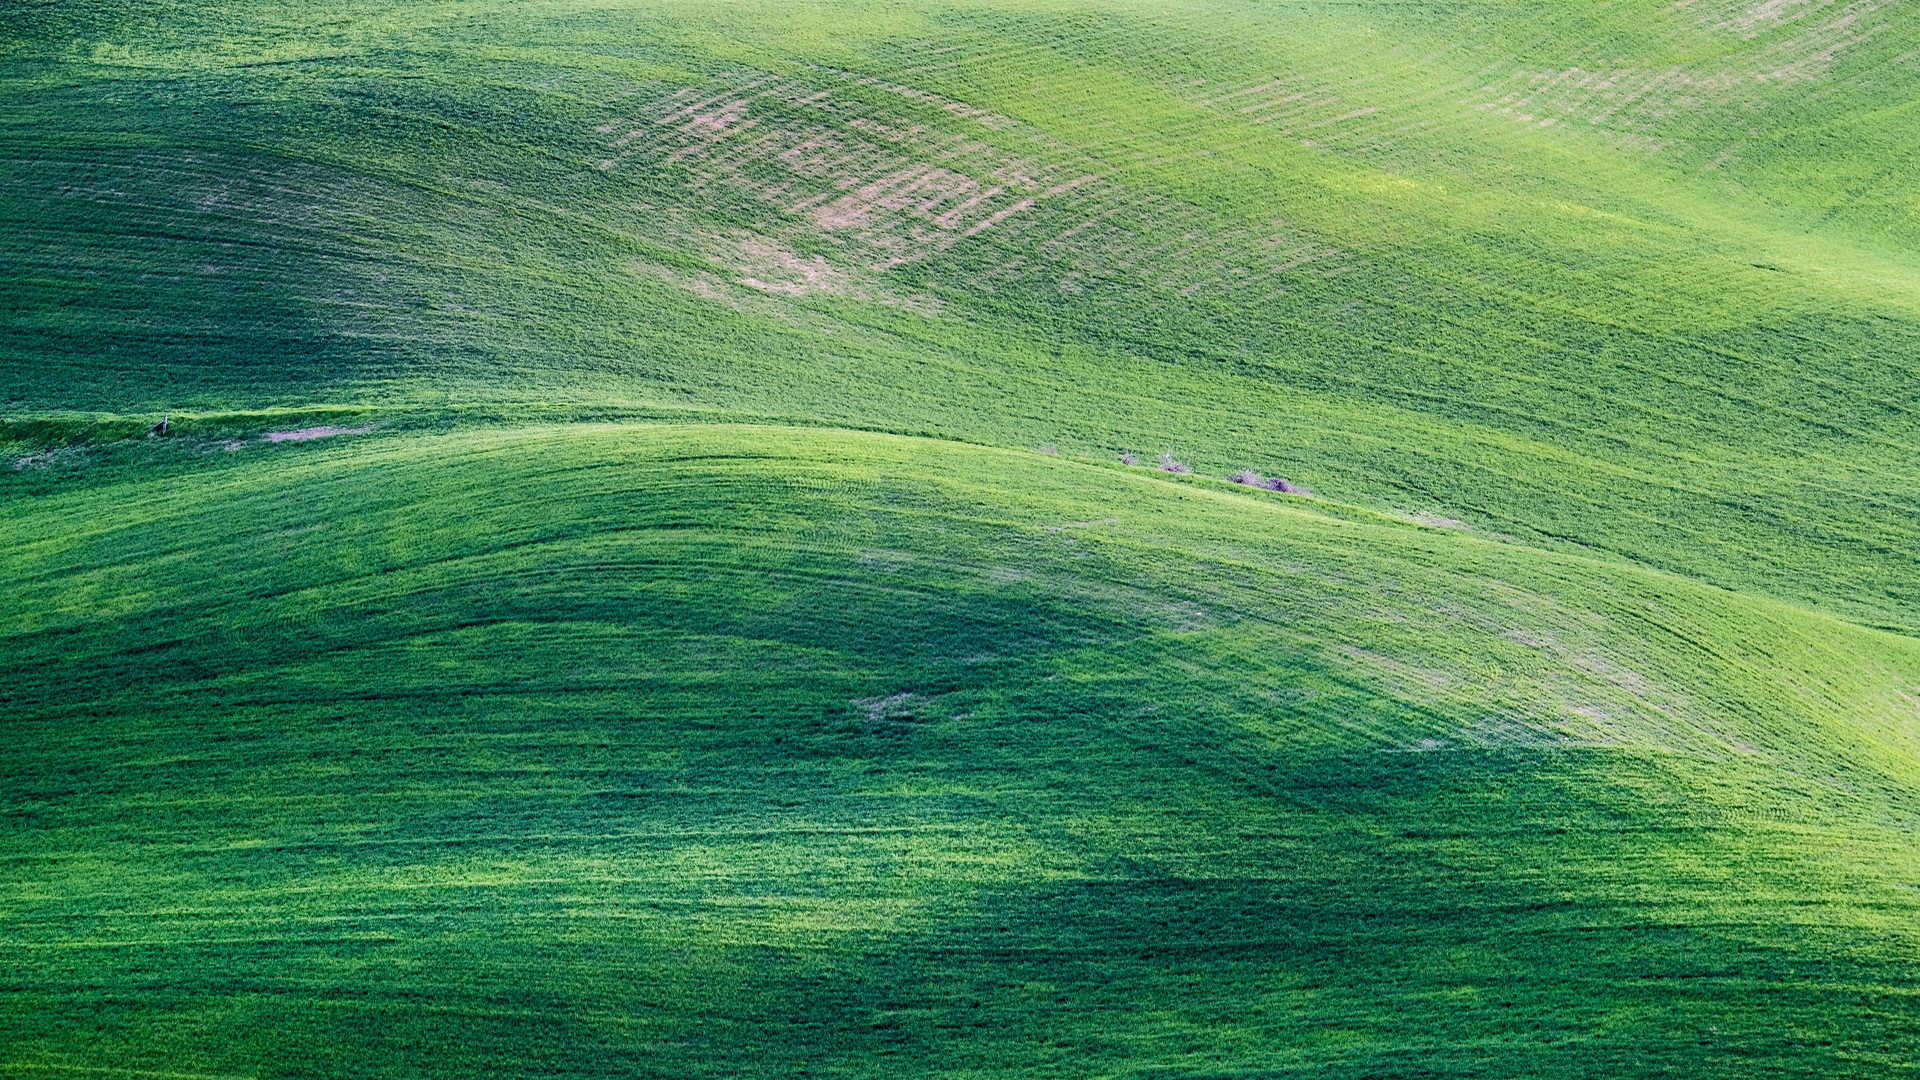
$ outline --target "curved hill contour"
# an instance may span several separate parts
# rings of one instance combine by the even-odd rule
[[[198,5],[28,3],[0,32],[0,722],[0,1074],[220,1076],[1891,1076],[1920,1063],[1920,437],[1917,17],[1897,3],[1331,4],[776,3],[225,1]]]

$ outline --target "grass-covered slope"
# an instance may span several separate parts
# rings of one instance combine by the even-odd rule
[[[369,403],[416,410],[470,402],[675,405],[1088,453],[1169,449],[1217,474],[1241,466],[1287,471],[1349,502],[1450,516],[1527,542],[1599,551],[1893,627],[1920,627],[1914,482],[1920,299],[1913,147],[1920,145],[1914,8],[1886,3],[1519,5],[946,3],[916,11],[882,3],[231,3],[30,3],[0,64],[0,397],[14,416]]]
[[[758,427],[635,425],[249,446],[194,470],[20,501],[0,524],[8,765],[1,780],[2,1072],[248,1076],[404,1075],[1889,1076],[1920,1047],[1915,829],[1920,645],[1658,573],[1522,549],[1290,497],[1033,454],[871,434]]]
[[[1877,0],[1619,0],[1611,4],[972,0],[16,1],[0,15],[0,1076],[1889,1077],[1920,1060],[1920,193],[1920,8]],[[1237,468],[1284,475],[1322,497],[1281,496],[1219,479]],[[1196,475],[1118,465],[1168,452]]]

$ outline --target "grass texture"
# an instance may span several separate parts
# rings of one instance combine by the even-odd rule
[[[505,0],[152,3],[23,1],[0,29],[0,1076],[1885,1077],[1920,1068],[1920,192],[1920,14],[1887,2],[1527,4]],[[1305,495],[1227,482],[1237,469],[1285,477]]]

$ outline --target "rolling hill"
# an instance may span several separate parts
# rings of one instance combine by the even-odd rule
[[[1890,1076],[1920,1066],[1920,190],[1920,17],[1896,3],[1333,4],[608,0],[24,5],[0,41],[0,731],[0,1074],[215,1076]],[[1226,478],[1285,476],[1291,494]]]

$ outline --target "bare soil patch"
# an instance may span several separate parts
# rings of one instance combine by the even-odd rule
[[[336,436],[366,434],[372,430],[371,425],[350,428],[327,425],[323,425],[299,429],[267,432],[262,435],[263,440],[270,443],[276,443],[294,441],[305,441]]]
[[[1094,173],[1066,162],[1030,160],[993,147],[965,131],[947,130],[875,108],[864,88],[874,88],[998,130],[1013,122],[913,88],[843,75],[854,86],[823,89],[789,79],[741,75],[730,86],[698,88],[657,84],[642,90],[629,113],[596,126],[610,153],[598,166],[607,171],[626,161],[682,163],[694,171],[693,186],[748,193],[787,213],[806,216],[815,228],[842,240],[871,268],[884,269],[936,254],[1096,179]],[[749,117],[754,101],[763,99],[776,107],[762,117]]]
[[[76,446],[57,447],[31,454],[16,457],[12,459],[12,466],[16,471],[78,461],[87,456],[84,448]]]
[[[714,279],[687,283],[696,292],[798,296],[822,292],[890,301],[885,272],[971,244],[1032,248],[1037,258],[1017,254],[998,261],[967,283],[975,289],[1030,275],[1040,266],[1072,265],[1061,291],[1091,291],[1106,283],[1141,284],[1191,296],[1258,304],[1352,269],[1349,256],[1287,222],[1226,222],[1191,202],[1149,190],[1126,188],[1106,178],[1112,166],[1056,142],[1037,130],[916,89],[821,68],[794,78],[744,70],[694,87],[665,80],[635,86],[596,128],[606,149],[599,168],[649,170],[671,162],[685,167],[690,194],[713,193],[761,202],[769,213],[752,228],[807,252],[808,269],[746,251],[715,254]],[[1308,108],[1288,121],[1334,131],[1372,114],[1336,99],[1265,100],[1291,97],[1299,88],[1260,85],[1225,102],[1231,112],[1253,107]],[[704,248],[714,236],[690,221],[685,229]],[[825,239],[823,248],[797,242],[796,228]],[[987,142],[977,125],[1020,135]],[[927,298],[896,297],[901,306],[924,310]],[[960,121],[948,123],[916,106],[932,106]],[[873,91],[902,100],[896,107]]]

